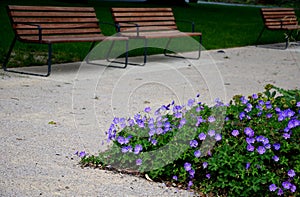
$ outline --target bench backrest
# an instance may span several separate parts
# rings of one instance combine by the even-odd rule
[[[90,35],[100,34],[101,32],[94,8],[86,7],[61,7],[39,6],[24,6],[8,5],[8,11],[14,31],[19,38],[23,38],[37,36],[39,35],[38,27],[33,25],[38,25],[42,28],[41,32],[43,36],[45,35],[49,36],[64,35],[68,36],[72,35],[74,36],[84,34],[92,34]]]
[[[285,26],[289,26],[298,25],[298,21],[294,10],[293,8],[262,8],[261,10],[261,14],[262,14],[265,26],[270,29],[277,29]]]
[[[154,31],[173,30],[177,29],[175,19],[171,8],[111,8],[112,14],[115,23],[120,25],[121,28],[118,30],[121,32],[136,31],[135,24],[139,24],[139,31]]]

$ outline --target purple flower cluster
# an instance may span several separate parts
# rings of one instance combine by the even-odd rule
[[[282,182],[281,185],[284,188],[280,188],[278,185],[277,187],[274,183],[270,185],[269,186],[269,190],[272,192],[276,192],[276,191],[278,188],[277,195],[283,195],[284,193],[284,191],[288,191],[292,193],[296,192],[297,187],[291,182],[294,176],[295,178],[296,174],[294,170],[292,169],[291,169],[287,172],[287,176],[288,174],[289,179]]]

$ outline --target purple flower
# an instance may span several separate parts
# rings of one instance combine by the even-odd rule
[[[160,135],[164,133],[164,130],[161,128],[157,128],[156,131],[157,134]]]
[[[257,152],[260,154],[264,154],[266,150],[265,147],[261,146],[260,145],[257,149]]]
[[[276,143],[274,144],[273,145],[273,146],[275,150],[279,150],[280,148],[280,143]]]
[[[252,97],[254,100],[258,99],[258,95],[257,94],[253,94]]]
[[[192,168],[191,169],[191,164],[187,162],[184,164],[184,167],[187,172],[191,170]]]
[[[86,156],[86,152],[85,151],[81,151],[79,154],[80,159],[81,158]]]
[[[201,116],[197,118],[197,122],[196,124],[197,128],[202,122],[205,122]]]
[[[145,124],[144,126],[144,121],[140,119],[138,119],[137,121],[136,119],[137,124],[140,128],[144,128]]]
[[[293,194],[296,190],[296,186],[293,184],[291,184],[290,190]]]
[[[271,145],[269,144],[267,144],[263,146],[267,149],[270,149],[271,147]]]
[[[157,131],[153,128],[151,129],[150,130],[148,133],[151,138],[156,132]]]
[[[179,127],[181,127],[186,124],[186,120],[187,119],[183,118],[180,120],[180,124]]]
[[[188,188],[190,188],[193,184],[192,180],[191,182],[190,180],[188,183]]]
[[[267,109],[271,109],[272,107],[271,101],[266,101],[265,104]]]
[[[136,165],[138,165],[138,166],[142,164],[142,159],[137,159],[136,161]]]
[[[244,110],[246,112],[250,112],[251,111],[253,107],[251,103],[247,103],[246,107],[247,106]]]
[[[231,134],[235,137],[239,135],[239,131],[237,130],[233,130]]]
[[[204,133],[200,133],[198,137],[200,141],[201,140],[205,140],[206,139],[206,135]]]
[[[198,144],[197,140],[191,140],[190,143],[190,147],[194,148],[198,146]]]
[[[297,102],[296,105],[296,107],[300,107],[300,102]]]
[[[241,112],[239,115],[239,119],[242,120],[246,117],[246,116],[245,112]]]
[[[293,177],[296,175],[294,170],[292,169],[291,168],[288,172],[288,176],[292,178]]]
[[[276,191],[277,187],[275,184],[271,184],[269,187],[269,190],[272,191]]]
[[[113,122],[114,124],[118,124],[119,122],[119,118],[115,117],[113,120]]]
[[[256,108],[260,110],[261,112],[263,109],[264,108],[260,105],[256,105]]]
[[[195,101],[194,99],[189,99],[188,102],[187,106],[188,105],[190,107],[192,107]]]
[[[288,133],[284,133],[283,136],[284,139],[289,139],[290,138],[290,134]]]
[[[272,157],[272,159],[276,162],[280,161],[279,160],[279,157],[275,155],[275,156]]]
[[[209,130],[208,133],[209,136],[211,137],[215,136],[215,130]]]
[[[246,141],[248,144],[252,144],[256,141],[255,138],[251,138],[247,137],[246,140]]]
[[[149,113],[151,110],[151,108],[149,107],[147,107],[143,110],[147,113]]]
[[[132,147],[130,146],[124,146],[125,147],[122,147],[121,151],[123,152],[121,153],[132,152]]]
[[[244,133],[249,137],[253,137],[254,136],[254,132],[250,127],[246,127],[244,130]]]
[[[222,140],[222,135],[220,134],[216,134],[215,136],[215,140],[218,141]]]
[[[157,140],[155,139],[151,139],[152,146],[153,144],[154,146],[157,145]]]
[[[246,165],[246,167],[245,167],[247,171],[249,169],[251,164],[249,163],[251,162],[247,162]]]
[[[246,105],[248,101],[243,95],[240,99],[241,102],[243,102],[241,103],[245,105],[245,103]]]
[[[208,116],[208,122],[210,122],[211,123],[216,121],[215,117],[214,116],[210,116],[209,118]]]
[[[293,119],[288,122],[288,126],[286,126],[290,129],[300,126],[300,120],[294,119]]]
[[[193,177],[194,179],[195,171],[196,170],[191,169],[189,172],[189,173],[192,179]]]
[[[177,181],[178,179],[179,178],[175,175],[171,178],[173,178],[173,180]]]
[[[176,118],[182,118],[182,113],[178,112],[176,112],[175,115]]]
[[[134,126],[134,120],[132,119],[128,119],[128,123],[130,127]]]
[[[269,114],[266,114],[266,118],[268,118],[268,119],[272,118],[273,115],[271,113],[267,113]]]
[[[197,159],[198,158],[201,156],[201,151],[200,150],[196,150],[194,153],[194,155]]]
[[[278,197],[279,196],[283,195],[283,191],[280,187],[277,193]]]
[[[206,178],[209,179],[211,178],[211,175],[210,174],[206,174]]]
[[[203,164],[202,164],[204,169],[207,168],[208,164],[207,162],[203,162]]]
[[[143,149],[142,145],[138,144],[137,144],[134,149],[134,154],[139,154],[142,150]]]
[[[255,148],[255,147],[250,144],[247,145],[247,149],[249,152],[253,152]]]
[[[290,189],[291,185],[292,184],[288,181],[284,181],[282,184],[283,188],[286,189]]]

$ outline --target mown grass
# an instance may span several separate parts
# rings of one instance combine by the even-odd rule
[[[184,19],[196,22],[196,31],[201,31],[203,34],[203,46],[207,49],[214,49],[253,45],[255,44],[257,37],[263,26],[263,23],[260,15],[259,8],[251,7],[240,7],[216,5],[192,4],[183,7],[173,6],[173,8],[176,19]],[[19,0],[5,0],[0,2],[0,24],[2,29],[0,38],[0,63],[2,64],[14,35],[7,15],[6,8],[7,4],[24,5],[39,5],[62,6],[90,6],[95,8],[100,21],[112,22],[110,7],[149,7],[160,6],[143,3],[115,2],[94,2],[90,0],[88,4],[72,3],[68,3],[56,0],[42,1],[37,2],[34,0],[23,1]],[[14,49],[10,65],[15,66],[39,65],[46,64],[47,46],[32,44],[26,44],[18,42]],[[77,61],[82,61],[87,54],[91,43],[69,43],[65,44],[54,44],[53,63],[59,63]],[[278,32],[266,31],[261,39],[261,43],[272,43],[284,41],[284,32]],[[116,31],[114,27],[106,25],[101,25],[101,29],[105,35],[113,35]],[[190,31],[190,24],[178,23],[180,30],[185,31]],[[161,50],[155,49],[148,51],[152,54],[161,52]],[[130,55],[139,55],[143,50],[137,50]]]

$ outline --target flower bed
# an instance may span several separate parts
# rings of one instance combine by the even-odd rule
[[[284,90],[268,84],[264,93],[254,94],[247,98],[243,96],[235,96],[229,104],[224,104],[218,100],[214,106],[210,107],[198,101],[199,95],[194,99],[190,99],[186,105],[180,106],[173,102],[154,111],[154,118],[149,114],[153,111],[148,107],[141,113],[136,114],[133,118],[114,118],[113,122],[107,132],[108,140],[113,142],[109,150],[98,155],[88,155],[83,152],[77,153],[81,158],[81,166],[91,166],[105,169],[118,170],[139,175],[146,175],[156,181],[161,181],[183,188],[192,189],[202,194],[212,194],[220,196],[273,196],[277,195],[288,196],[296,196],[300,194],[298,190],[300,183],[299,175],[300,169],[300,90]]]

